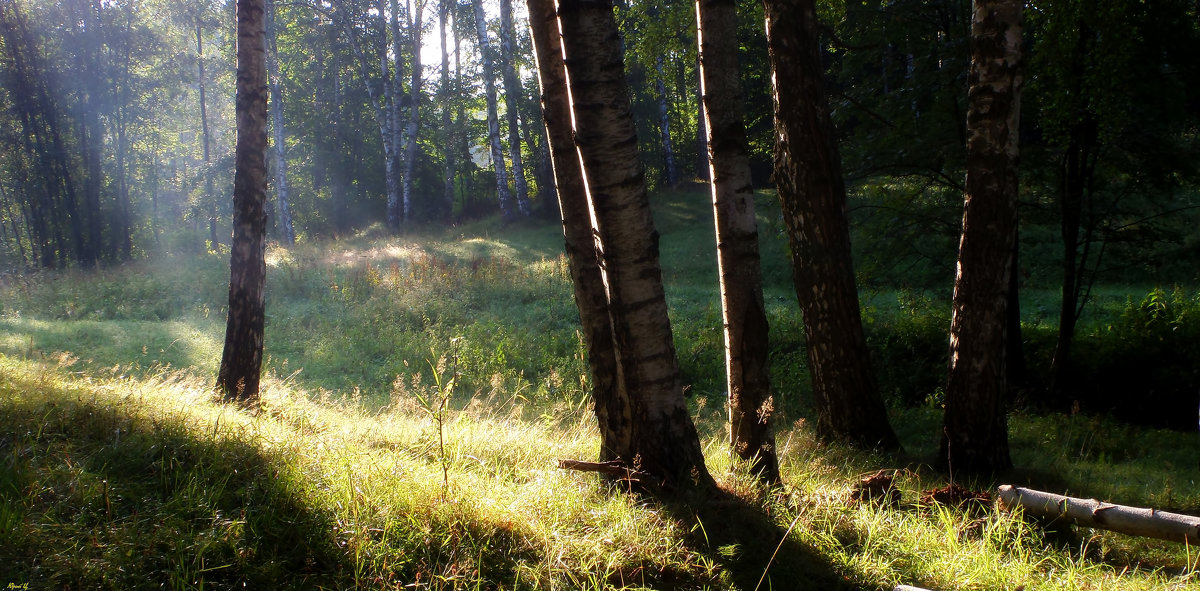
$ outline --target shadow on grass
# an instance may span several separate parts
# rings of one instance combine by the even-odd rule
[[[537,561],[537,543],[512,528],[429,506],[383,507],[353,486],[346,491],[318,466],[307,466],[292,447],[306,442],[268,441],[235,420],[206,420],[188,412],[155,407],[162,403],[119,392],[120,383],[62,385],[58,378],[61,368],[9,362],[0,367],[0,588],[8,584],[35,589],[349,589],[366,588],[497,589],[517,580],[523,563]]]
[[[757,506],[723,489],[718,489],[706,500],[686,504],[671,502],[664,506],[676,519],[687,524],[695,524],[687,541],[695,552],[709,557],[726,573],[737,588],[746,591],[775,589],[836,591],[864,588],[837,572],[819,553],[799,542]]]
[[[78,357],[86,368],[105,368],[117,365],[138,367],[144,370],[166,366],[179,368],[204,367],[220,356],[220,332],[224,324],[215,318],[211,320],[181,319],[164,321],[150,320],[39,320],[28,318],[8,318],[0,320],[0,353],[13,357],[37,358],[66,352]]]
[[[306,588],[347,585],[354,570],[346,553],[335,544],[332,518],[306,505],[297,493],[298,477],[279,457],[267,456],[257,444],[234,437],[198,437],[179,420],[153,418],[106,405],[92,393],[6,375],[0,387],[0,584],[28,584],[30,588],[108,589],[166,588]]]

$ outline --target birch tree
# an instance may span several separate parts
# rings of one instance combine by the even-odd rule
[[[507,221],[515,220],[517,213],[514,209],[512,194],[509,188],[507,172],[501,141],[499,127],[494,63],[486,26],[486,19],[481,0],[472,0],[477,38],[480,52],[487,105],[488,138],[491,157],[495,173],[497,192],[502,217]]]
[[[664,160],[664,174],[667,185],[673,187],[679,183],[679,177],[675,159],[670,126],[669,106],[667,100],[667,94],[664,82],[665,75],[663,62],[665,61],[661,55],[656,58],[655,65],[656,76],[655,81],[656,100],[658,108],[658,124]]]
[[[898,448],[898,441],[888,422],[887,413],[869,362],[855,280],[846,210],[846,192],[822,79],[823,73],[814,0],[764,0],[769,54],[774,80],[775,144],[775,177],[792,255],[793,280],[804,319],[808,357],[817,414],[817,433],[825,440],[840,440],[867,447]]]
[[[703,104],[708,140],[709,163],[714,212],[723,316],[731,449],[743,460],[750,463],[750,471],[766,482],[777,482],[779,478],[774,439],[769,419],[773,410],[769,376],[768,325],[763,297],[753,190],[742,114],[743,102],[737,55],[738,47],[735,0],[698,0],[696,4]]]
[[[418,152],[417,137],[420,120],[420,111],[419,106],[422,100],[423,75],[421,57],[424,0],[417,0],[415,5],[410,1],[408,7],[409,18],[408,23],[409,36],[411,41],[410,50],[411,57],[409,93],[408,98],[408,117],[402,135],[402,142],[404,149],[402,184],[403,221],[406,223],[412,220],[413,194],[415,182],[414,173]],[[397,0],[393,0],[393,11],[396,11]]]
[[[203,13],[199,13],[194,26],[197,56],[199,104],[205,183],[205,202],[209,207],[209,219],[210,249],[216,249],[219,244],[217,230],[216,207],[211,166],[211,136],[207,105],[207,79],[205,69],[205,58],[202,25]]]
[[[973,7],[970,72],[968,82],[966,191],[950,335],[950,359],[940,459],[952,470],[985,473],[1011,468],[1006,424],[1006,353],[1008,292],[1017,225],[1020,90],[1023,81],[1020,69],[1023,3],[1019,0],[975,0]]]
[[[226,336],[216,389],[226,399],[251,404],[258,400],[262,361],[265,317],[265,276],[267,151],[267,100],[265,24],[265,0],[237,0],[237,62],[236,127],[233,230],[230,263],[231,276],[229,291]]]
[[[442,109],[441,116],[441,133],[444,157],[443,170],[443,204],[447,220],[452,216],[455,190],[456,160],[457,144],[452,112],[450,76],[450,65],[447,36],[447,29],[452,11],[455,4],[454,0],[439,0],[439,32],[441,67],[438,97]],[[452,33],[457,37],[457,32]]]
[[[525,175],[522,155],[519,118],[520,103],[524,96],[517,72],[513,46],[516,35],[513,23],[512,0],[500,0],[500,51],[505,100],[510,155],[516,203],[521,214],[527,217],[531,214],[528,183]]]
[[[383,151],[386,194],[386,217],[389,230],[399,230],[401,213],[400,202],[401,189],[399,160],[397,153],[401,148],[397,127],[400,120],[396,102],[396,87],[393,83],[392,61],[388,59],[389,22],[387,16],[385,0],[379,0],[375,4],[375,15],[364,14],[356,0],[333,0],[331,7],[333,19],[338,22],[355,57],[361,77],[365,83],[376,124],[380,134]],[[372,35],[368,29],[372,23],[375,27]]]
[[[601,439],[600,461],[611,461],[632,457],[632,414],[628,394],[619,378],[606,290],[594,241],[584,178],[574,141],[562,48],[553,0],[527,0],[531,33],[536,58],[541,89],[542,114],[547,133],[564,232],[566,253],[587,352],[594,410],[598,420]]]
[[[276,0],[266,0],[266,16],[267,66],[270,89],[270,104],[271,126],[273,131],[276,197],[278,202],[281,237],[284,243],[290,245],[295,243],[295,233],[292,219],[287,174],[287,166],[284,123],[282,86],[280,76],[276,34]]]
[[[627,439],[617,443],[616,454],[628,467],[649,473],[679,487],[712,486],[696,431],[686,406],[663,289],[656,233],[649,206],[644,171],[639,158],[621,47],[611,0],[562,0],[557,5],[574,127],[574,138],[583,172],[597,252],[607,292],[608,317],[612,327],[618,377],[629,396],[631,421]]]

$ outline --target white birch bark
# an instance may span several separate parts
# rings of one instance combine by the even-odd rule
[[[402,178],[403,221],[407,224],[412,218],[412,197],[414,182],[414,173],[417,156],[417,135],[419,127],[423,76],[420,52],[421,52],[424,0],[417,0],[415,8],[410,0],[408,28],[410,32],[412,61],[408,107],[408,120],[403,132],[404,158],[404,172]]]
[[[456,153],[457,145],[453,125],[450,96],[450,66],[447,37],[447,31],[450,10],[454,0],[439,0],[439,29],[441,60],[441,81],[439,91],[439,98],[442,108],[442,133],[444,153],[443,194],[443,199],[447,220],[453,215],[454,192],[454,179],[456,172]]]
[[[366,87],[379,131],[384,152],[384,162],[387,198],[388,225],[392,226],[394,212],[399,212],[397,207],[399,191],[395,153],[398,148],[394,142],[393,119],[390,109],[392,104],[392,91],[390,83],[390,68],[387,56],[387,43],[382,44],[375,57],[369,57],[363,48],[351,19],[347,17],[345,5],[341,0],[333,2],[333,16],[341,25],[353,52],[356,56],[361,76],[366,83]],[[373,60],[378,62],[382,81],[379,87],[371,82],[371,64]],[[377,19],[383,20],[383,13],[381,9]],[[383,30],[385,38],[387,26],[384,20]],[[382,8],[382,0],[377,7]],[[395,219],[398,226],[398,214]]]
[[[481,0],[472,0],[484,79],[487,104],[487,114],[490,152],[496,176],[497,192],[502,216],[507,222],[515,219],[516,213],[513,209],[512,197],[508,184],[507,171],[500,136],[498,117],[495,72],[486,27],[486,20]]]
[[[267,65],[270,88],[270,108],[272,123],[274,150],[276,191],[283,242],[290,245],[295,244],[295,234],[290,207],[290,198],[287,177],[287,166],[285,140],[285,133],[282,104],[283,99],[281,86],[276,37],[276,13],[275,0],[266,0],[267,11],[266,20],[268,49],[267,54]]]
[[[658,107],[660,137],[664,160],[665,174],[665,179],[668,185],[673,187],[679,183],[678,174],[671,137],[669,111],[664,80],[663,56],[658,56],[655,66],[657,75],[655,82],[656,96]]]
[[[1117,505],[1093,499],[1074,498],[1061,495],[1008,485],[1000,485],[997,495],[1002,508],[1010,510],[1020,507],[1030,514],[1043,518],[1062,519],[1079,526],[1104,529],[1126,534],[1161,539],[1180,543],[1193,544],[1200,542],[1200,518],[1146,508]]]
[[[611,1],[559,0],[558,12],[574,124],[575,140],[581,162],[608,299],[615,351],[618,359],[617,377],[627,388],[631,402],[633,457],[622,457],[629,467],[654,474],[679,488],[715,486],[706,467],[696,431],[686,405],[662,283],[657,234],[652,219],[631,111],[629,91],[623,71],[623,58]]]
[[[500,0],[500,41],[502,73],[504,88],[511,164],[516,203],[521,214],[527,218],[530,214],[529,193],[527,180],[525,176],[521,147],[519,120],[519,102],[523,94],[514,61],[513,40],[515,36],[513,21],[511,0]]]
[[[767,483],[779,482],[779,472],[770,420],[773,410],[769,374],[768,326],[762,292],[762,281],[754,200],[745,130],[742,118],[743,100],[738,64],[736,0],[697,0],[698,42],[700,59],[703,112],[708,132],[708,149],[725,339],[730,443],[732,451],[749,464],[751,472]]]

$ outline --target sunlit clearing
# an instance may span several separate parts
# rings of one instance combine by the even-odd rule
[[[274,268],[285,264],[294,263],[294,259],[290,249],[277,244],[270,244],[267,249],[265,260],[267,266]]]
[[[509,259],[515,259],[517,254],[515,249],[503,242],[486,238],[469,238],[450,245],[450,250],[454,255],[464,258],[491,257],[497,257]]]
[[[414,244],[405,245],[385,243],[381,246],[363,249],[349,248],[339,249],[326,253],[322,260],[322,264],[338,267],[354,267],[365,262],[377,265],[407,260],[420,255],[424,252],[422,248]]]

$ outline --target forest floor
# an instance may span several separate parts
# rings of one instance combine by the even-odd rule
[[[898,583],[936,589],[1200,589],[1200,552],[1182,545],[1042,523],[1000,511],[993,502],[945,503],[930,492],[952,484],[983,493],[1004,482],[1119,503],[1200,512],[1200,442],[1194,434],[1134,427],[1104,416],[1016,411],[1009,416],[1014,471],[988,481],[957,481],[928,467],[940,426],[939,393],[930,388],[924,404],[894,404],[890,416],[906,450],[902,455],[881,455],[817,444],[810,423],[802,335],[776,219],[763,215],[766,295],[772,323],[774,386],[780,402],[776,425],[785,486],[765,491],[735,471],[724,443],[720,314],[703,196],[677,192],[656,201],[676,343],[708,464],[724,492],[720,497],[689,506],[660,503],[611,488],[590,475],[557,469],[559,458],[593,459],[598,442],[586,396],[586,369],[556,223],[502,227],[490,221],[396,237],[373,235],[269,249],[267,371],[261,408],[256,412],[214,403],[210,390],[222,342],[227,254],[176,255],[93,273],[71,272],[5,279],[0,303],[0,586],[85,589],[178,588],[679,589],[890,589]],[[900,291],[871,293],[865,308],[879,322],[945,301]],[[882,471],[895,487],[885,503],[861,500],[862,481]]]

